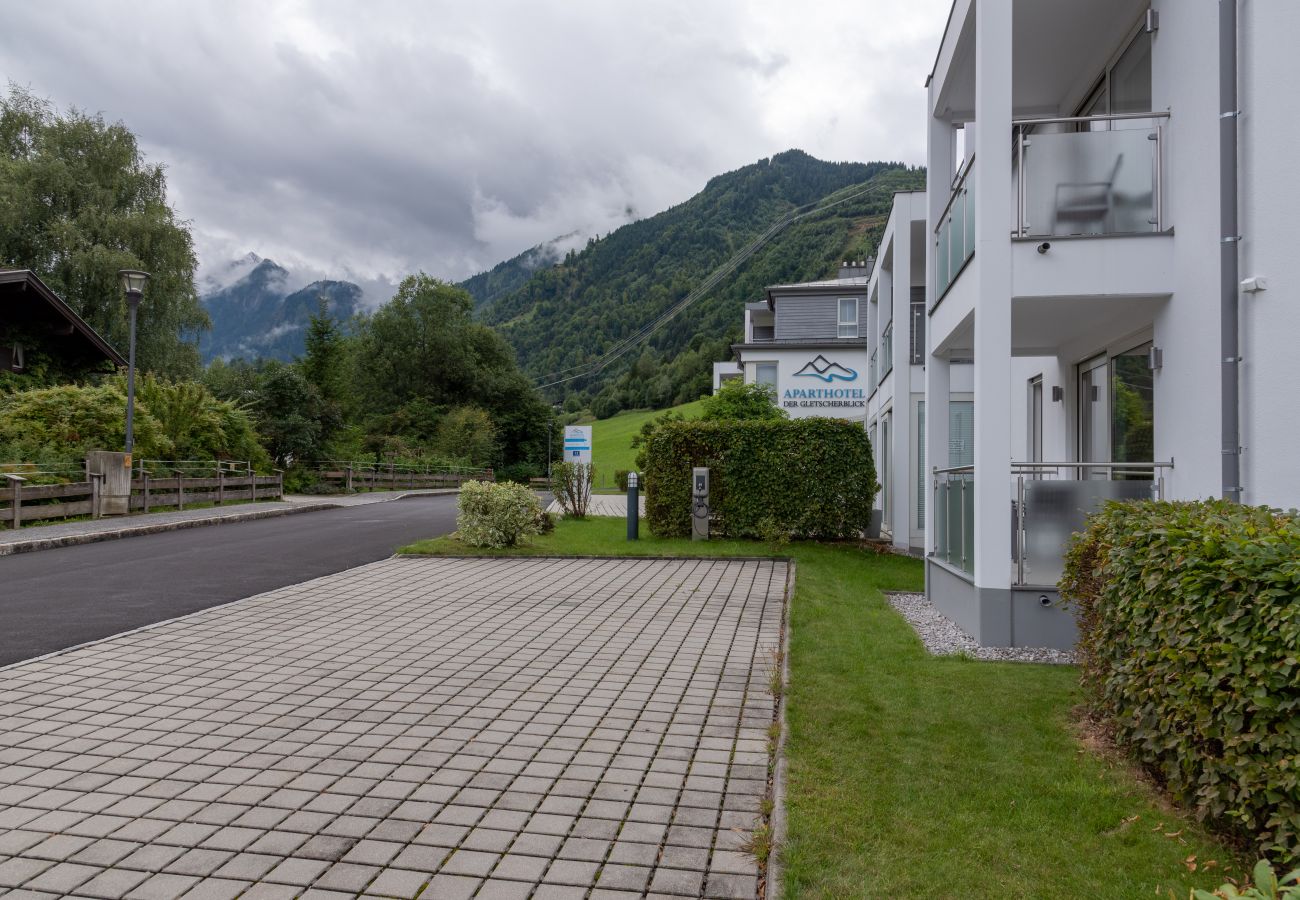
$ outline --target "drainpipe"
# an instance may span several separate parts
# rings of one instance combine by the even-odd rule
[[[1239,318],[1239,277],[1238,186],[1237,181],[1238,149],[1237,42],[1237,0],[1219,0],[1220,161],[1221,269],[1221,324],[1222,492],[1224,499],[1235,502],[1241,501],[1239,381],[1240,377]]]

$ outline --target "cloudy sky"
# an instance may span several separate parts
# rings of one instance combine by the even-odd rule
[[[829,160],[924,159],[923,86],[944,25],[950,0],[687,0],[508,2],[493,0],[51,0],[9,1],[0,46],[0,75],[63,107],[74,106],[124,122],[138,135],[149,160],[166,163],[172,202],[193,227],[200,258],[210,273],[250,250],[301,271],[381,284],[416,270],[458,280],[557,235],[602,233],[686,199],[712,176],[795,146]]]

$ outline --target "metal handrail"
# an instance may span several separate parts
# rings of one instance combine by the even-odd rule
[[[944,468],[934,467],[931,473],[935,475],[952,474],[973,474],[975,470],[974,465],[964,465],[962,466],[948,467]]]
[[[1064,124],[1083,123],[1101,121],[1111,121],[1165,118],[1170,118],[1170,111],[1160,111],[1105,114],[1089,116],[1051,117],[1029,117],[1011,120],[1013,127],[1041,124]]]

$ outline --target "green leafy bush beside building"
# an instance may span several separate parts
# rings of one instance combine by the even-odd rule
[[[1258,842],[1262,851],[1285,862],[1300,858],[1300,518],[1264,508],[1241,507],[1224,501],[1113,503],[1097,514],[1069,550],[1061,595],[1077,608],[1081,633],[1079,651],[1085,689],[1092,708],[1113,725],[1117,740],[1205,820]]]
[[[713,530],[735,537],[770,537],[776,530],[798,538],[857,538],[869,525],[876,487],[876,476],[869,441],[860,424],[827,418],[763,421],[669,421],[656,428],[645,443],[645,477],[648,523],[657,536],[687,536],[691,529],[691,469],[696,466],[709,466]]]

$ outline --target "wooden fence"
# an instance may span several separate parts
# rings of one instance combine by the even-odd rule
[[[188,476],[178,472],[171,477],[154,477],[145,472],[132,479],[129,509],[142,512],[162,508],[183,510],[188,505],[212,503],[218,506],[228,502],[239,502],[283,498],[283,472],[267,476],[243,472],[232,474],[221,472],[208,476]],[[100,517],[102,475],[92,474],[87,481],[61,484],[29,484],[22,475],[0,474],[0,525],[18,529],[23,523],[81,516]]]
[[[467,481],[494,481],[493,469],[436,470],[396,465],[359,466],[335,464],[318,469],[317,475],[320,481],[351,491],[399,490],[403,489],[458,488]]]

